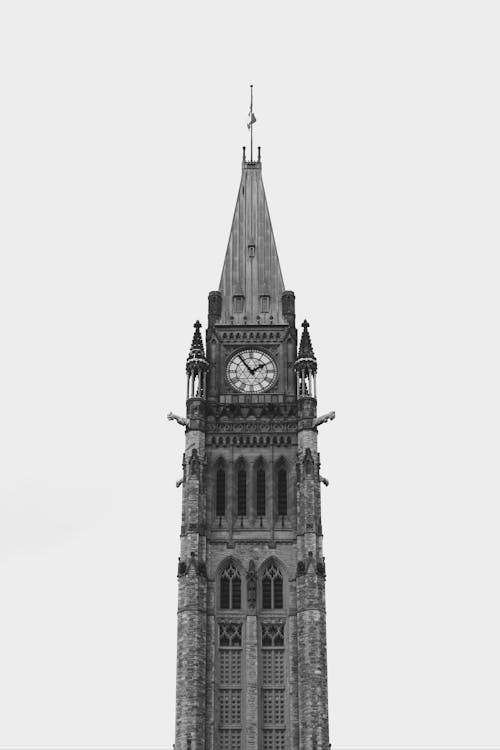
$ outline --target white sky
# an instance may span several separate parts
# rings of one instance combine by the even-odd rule
[[[323,473],[332,482],[322,495],[326,549],[331,736],[335,748],[496,748],[500,747],[499,476],[499,391],[500,5],[495,2],[233,2],[3,2],[0,8],[0,436],[0,748],[171,748],[174,738],[176,578],[181,491],[176,489],[185,436],[165,415],[184,409],[184,365],[196,317],[206,323],[207,293],[218,286],[240,175],[241,147],[247,140],[248,83],[255,84],[256,144],[262,145],[263,175],[286,287],[296,291],[298,318],[307,317],[319,365],[319,412],[335,409],[338,418],[319,429]]]

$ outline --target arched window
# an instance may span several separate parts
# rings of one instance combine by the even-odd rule
[[[226,496],[226,492],[225,471],[221,466],[217,471],[216,476],[216,516],[225,516]]]
[[[272,609],[283,609],[283,577],[281,572],[275,563],[271,562],[264,571],[262,579],[262,608],[267,610]]]
[[[288,511],[287,504],[287,473],[286,469],[283,465],[278,468],[277,477],[277,494],[278,498],[277,503],[277,510],[278,516],[286,516]]]
[[[222,750],[239,750],[241,746],[242,722],[242,623],[219,623],[219,718],[218,724],[219,736],[218,747]]]
[[[247,512],[247,491],[246,470],[243,463],[241,461],[238,465],[237,474],[237,516],[246,516]]]
[[[265,471],[262,465],[258,466],[256,474],[256,512],[257,516],[266,516],[266,478]]]
[[[231,561],[221,573],[220,584],[220,609],[241,609],[241,577],[239,572],[235,565]]]
[[[285,714],[285,693],[286,689],[285,666],[285,650],[284,623],[261,623],[261,661],[262,689],[260,695],[264,748],[281,749],[286,747],[285,742],[286,725]]]

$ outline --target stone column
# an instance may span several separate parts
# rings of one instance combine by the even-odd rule
[[[181,550],[178,573],[177,666],[176,713],[176,750],[187,750],[190,742],[191,750],[205,750],[206,707],[207,611],[207,585],[205,551],[206,524],[204,487],[205,441],[204,401],[195,397],[187,402],[189,426],[186,432],[186,450],[184,460],[183,506],[181,536]]]
[[[313,426],[316,415],[316,400],[310,396],[299,399],[298,442],[298,499],[299,507],[298,530],[299,540],[298,549],[299,561],[297,571],[297,632],[300,727],[300,750],[323,750],[328,748],[328,702],[326,660],[326,622],[323,560],[321,554],[322,546],[321,542],[319,460],[317,449],[317,429]]]

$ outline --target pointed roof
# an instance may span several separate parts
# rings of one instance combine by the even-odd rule
[[[314,353],[308,329],[309,327],[307,320],[304,320],[302,324],[303,330],[300,343],[298,356],[297,361],[302,360],[300,359],[315,360],[316,359]]]
[[[187,360],[187,366],[194,364],[199,364],[200,360],[206,363],[203,341],[200,331],[201,323],[197,320],[194,325],[195,330],[191,346]]]
[[[282,315],[281,296],[285,290],[262,179],[261,158],[257,162],[243,160],[241,180],[222,273],[219,288],[222,298],[222,313],[219,323],[224,324],[265,323],[281,324],[286,323]],[[234,297],[244,297],[243,301],[234,299]],[[269,297],[263,301],[261,297]]]

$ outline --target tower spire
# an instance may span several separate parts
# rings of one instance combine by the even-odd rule
[[[294,364],[294,369],[297,376],[297,397],[303,397],[307,396],[316,398],[316,380],[317,364],[308,329],[310,324],[305,319],[302,324],[303,330],[297,359]]]
[[[209,368],[209,364],[205,354],[202,337],[200,332],[201,324],[197,320],[194,325],[195,330],[191,346],[186,363],[187,383],[187,398],[206,398],[206,375]]]
[[[250,131],[250,161],[253,162],[253,125],[256,121],[256,117],[253,113],[253,86],[251,83],[250,88],[250,103],[249,118],[249,122],[247,126]]]

